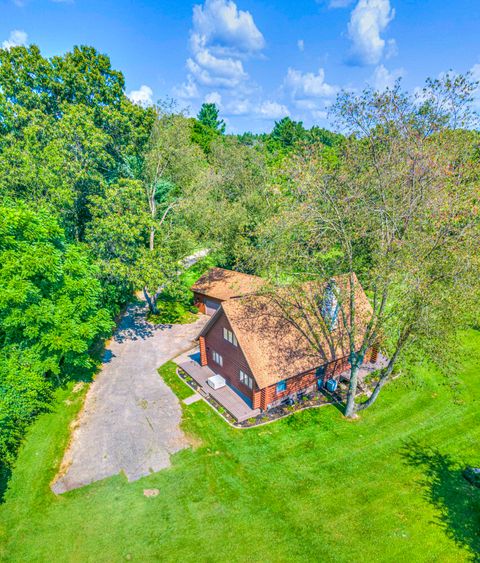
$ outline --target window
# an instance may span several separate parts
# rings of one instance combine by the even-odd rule
[[[239,346],[238,345],[236,337],[233,332],[224,327],[223,329],[223,333],[224,339],[228,341],[235,346]]]
[[[223,366],[223,357],[219,354],[217,352],[213,351],[212,356],[213,354],[213,361],[218,364],[218,365]]]
[[[247,374],[241,370],[239,372],[240,382],[242,383],[251,389],[253,388],[253,379]]]
[[[285,380],[278,382],[276,388],[276,394],[286,391],[287,387],[287,383],[286,380]]]

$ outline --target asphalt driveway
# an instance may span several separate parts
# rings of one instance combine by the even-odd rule
[[[159,366],[191,347],[193,340],[208,319],[204,315],[194,323],[187,325],[167,325],[155,327],[145,321],[145,310],[143,305],[131,305],[127,310],[105,354],[103,367],[88,390],[84,407],[75,424],[69,447],[65,453],[59,474],[52,485],[52,490],[57,494],[124,472],[130,482],[170,466],[170,455],[187,446],[188,442],[180,429],[181,409],[177,398],[159,376],[157,370]]]

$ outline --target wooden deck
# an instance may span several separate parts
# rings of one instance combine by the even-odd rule
[[[260,409],[252,409],[232,388],[227,385],[225,387],[216,390],[208,385],[207,379],[215,374],[209,367],[200,365],[199,361],[200,357],[199,352],[193,351],[175,359],[175,363],[189,375],[202,388],[198,391],[205,396],[210,396],[231,414],[239,423],[260,414]]]

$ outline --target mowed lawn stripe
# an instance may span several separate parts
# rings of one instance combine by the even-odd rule
[[[11,561],[107,561],[128,559],[142,561],[240,561],[251,560],[274,561],[467,561],[478,546],[473,530],[480,517],[480,492],[465,483],[457,469],[412,462],[412,453],[424,455],[426,461],[432,448],[462,465],[478,461],[480,376],[480,332],[470,331],[464,335],[464,348],[455,375],[461,385],[454,389],[449,378],[427,364],[412,365],[403,379],[399,378],[383,391],[378,402],[356,422],[345,421],[334,406],[305,411],[275,423],[242,432],[228,427],[203,401],[184,407],[183,426],[195,446],[172,457],[173,467],[130,484],[121,475],[55,498],[47,488],[68,438],[68,425],[79,406],[65,403],[73,395],[66,391],[60,392],[55,412],[42,416],[32,427],[13,474],[4,504],[0,508],[4,560]],[[167,382],[175,381],[174,364],[167,364],[160,370]],[[159,488],[160,494],[152,499],[143,497],[143,488]],[[442,475],[440,481],[432,482],[432,475]]]

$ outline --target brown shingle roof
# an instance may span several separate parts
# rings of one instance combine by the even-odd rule
[[[247,295],[256,292],[265,284],[265,280],[259,277],[221,268],[211,268],[195,282],[191,289],[194,292],[224,301],[232,298]]]
[[[315,296],[322,295],[326,285],[306,284],[299,288],[284,288],[277,290],[271,295],[252,295],[223,302],[222,308],[231,325],[259,388],[265,388],[282,380],[314,369],[325,363],[348,356],[349,352],[348,338],[341,314],[339,314],[337,327],[331,332],[331,338],[325,337],[325,333],[320,330],[309,331],[306,325],[319,326],[318,307],[315,307]],[[364,291],[358,280],[354,276],[356,310],[357,346],[359,347],[364,333],[366,322],[370,317],[372,310]],[[341,292],[348,291],[349,285],[348,275],[335,278]],[[317,338],[318,345],[315,349],[305,334]],[[302,302],[309,304],[299,313]],[[322,359],[318,351],[319,346],[325,356]],[[201,333],[208,332],[210,322]]]

